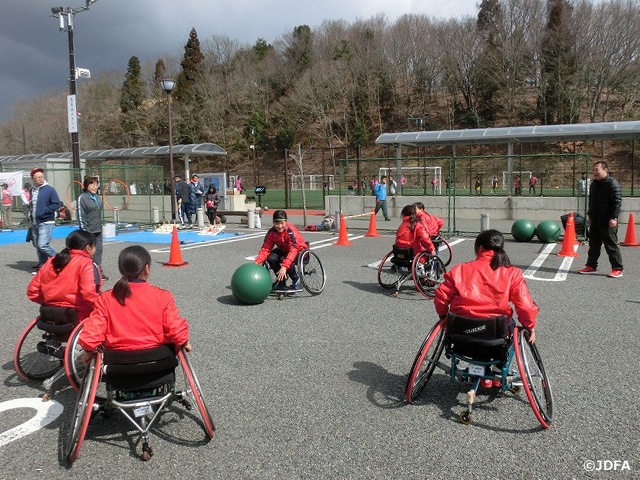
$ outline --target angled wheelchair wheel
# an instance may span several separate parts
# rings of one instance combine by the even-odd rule
[[[64,343],[57,340],[52,336],[41,330],[36,326],[40,317],[36,317],[25,329],[21,334],[14,350],[14,356],[13,358],[15,371],[24,379],[32,381],[43,380],[49,378],[55,374],[63,365],[64,348]]]
[[[190,398],[196,405],[202,421],[205,432],[210,439],[213,439],[215,430],[214,422],[206,404],[199,381],[192,367],[187,354],[186,354],[183,349],[179,351],[177,356],[183,370],[188,388],[188,394]]]
[[[395,288],[398,283],[400,275],[400,267],[392,263],[393,255],[393,251],[391,251],[383,257],[378,267],[377,276],[379,285],[386,289],[390,289]]]
[[[323,290],[326,283],[326,273],[317,255],[313,252],[309,250],[305,250],[298,258],[298,270],[303,288],[313,295],[319,295]]]
[[[446,270],[444,263],[437,255],[433,255],[426,252],[421,252],[415,256],[412,265],[412,276],[416,287],[420,293],[426,297],[431,298],[435,295],[435,291],[440,284],[444,281],[444,274]]]
[[[67,461],[71,464],[78,458],[83,441],[85,437],[89,422],[92,416],[94,404],[100,378],[100,372],[102,365],[102,354],[96,354],[92,358],[84,373],[80,386],[80,392],[73,411],[70,428],[65,439],[64,454]]]
[[[412,403],[421,393],[434,372],[444,348],[445,320],[441,320],[433,326],[433,327],[426,337],[417,354],[410,370],[405,390],[407,403]]]
[[[438,256],[442,261],[445,267],[449,266],[451,262],[452,258],[452,250],[450,245],[446,239],[439,234],[434,241],[434,245],[437,246],[437,252],[436,252]]]
[[[516,327],[513,334],[515,355],[523,386],[533,412],[543,428],[549,428],[552,422],[553,414],[553,400],[551,388],[543,363],[536,345],[529,343],[529,332],[524,329]]]

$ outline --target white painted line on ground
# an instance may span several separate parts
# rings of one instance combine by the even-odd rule
[[[535,275],[538,270],[543,264],[555,247],[556,243],[551,243],[546,245],[541,253],[531,265],[524,273],[524,277],[528,279],[542,281],[565,281],[567,277],[567,274],[575,257],[564,257],[560,267],[553,278],[546,278],[536,277]]]
[[[187,250],[204,247],[216,244],[232,243],[241,241],[252,238],[264,236],[266,232],[257,232],[259,233],[247,234],[242,234],[235,237],[224,240],[213,240],[191,244],[181,244],[181,250]],[[150,252],[155,253],[166,253],[170,252],[170,247],[164,248],[150,250]]]
[[[330,238],[309,243],[310,247],[310,250],[315,250],[321,248],[327,247],[328,246],[332,246],[337,240],[337,238],[333,237]],[[258,255],[252,255],[254,256],[245,257],[245,259],[250,261],[255,259]],[[355,237],[347,237],[351,240],[362,238],[365,236],[363,235]],[[326,244],[324,245],[318,245],[320,244]]]
[[[43,402],[41,398],[21,398],[7,401],[0,402],[0,413],[15,409],[28,408],[36,410],[36,414],[28,420],[23,423],[4,432],[0,433],[0,447],[19,439],[36,431],[44,427],[52,422],[62,414],[64,409],[63,405],[54,400]]]

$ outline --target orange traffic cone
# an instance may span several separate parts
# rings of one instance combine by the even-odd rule
[[[380,236],[377,230],[376,218],[375,209],[372,209],[372,212],[370,216],[370,220],[368,232],[364,235],[367,237],[378,237]]]
[[[620,244],[624,246],[628,246],[639,247],[639,244],[636,237],[636,231],[635,227],[634,214],[630,212],[629,217],[625,240]]]
[[[349,241],[348,238],[347,227],[345,218],[343,213],[341,212],[340,216],[340,220],[339,233],[338,241],[333,244],[339,246],[347,246],[352,245],[353,242]]]
[[[561,251],[558,254],[558,256],[580,257],[575,248],[577,244],[575,230],[574,219],[573,212],[571,212],[568,218],[566,223],[565,234],[563,239]]]
[[[164,267],[182,267],[188,265],[188,262],[184,262],[182,258],[176,225],[174,225],[173,228],[171,245],[169,262],[163,264]]]

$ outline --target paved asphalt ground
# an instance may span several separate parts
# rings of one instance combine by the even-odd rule
[[[470,426],[461,425],[456,416],[463,410],[468,386],[452,382],[437,370],[417,404],[407,406],[403,400],[406,377],[418,347],[436,318],[432,303],[418,294],[408,282],[398,299],[378,287],[375,270],[371,268],[391,247],[398,221],[379,222],[381,238],[362,237],[369,223],[365,218],[348,223],[353,246],[334,246],[335,234],[320,232],[305,235],[326,268],[328,279],[325,291],[315,298],[305,293],[281,300],[271,297],[258,306],[238,305],[229,287],[234,270],[259,250],[264,233],[232,222],[225,231],[242,233],[227,242],[183,246],[180,253],[189,264],[186,268],[161,268],[169,256],[168,245],[145,244],[153,253],[152,282],[173,292],[182,314],[190,321],[194,350],[190,357],[205,392],[217,427],[215,439],[205,443],[203,430],[193,417],[167,413],[152,434],[155,456],[147,464],[139,459],[140,447],[126,420],[115,414],[109,421],[98,416],[92,420],[78,462],[66,470],[59,451],[76,394],[67,386],[53,397],[65,411],[49,425],[0,447],[0,480],[41,478],[150,479],[168,478],[265,479],[396,479],[521,479],[640,478],[638,386],[638,352],[640,248],[623,248],[624,278],[608,279],[609,263],[603,258],[602,275],[582,276],[575,272],[585,264],[586,247],[581,245],[564,281],[553,281],[562,262],[557,245],[528,283],[541,309],[537,334],[539,348],[551,377],[555,403],[555,420],[550,430],[541,430],[524,395],[481,393]],[[0,445],[3,432],[28,420],[35,412],[26,407],[2,411],[9,400],[34,398],[42,393],[41,385],[22,382],[13,371],[12,354],[19,333],[38,310],[24,295],[36,253],[28,243],[0,246],[0,277],[2,281],[2,320],[0,324]],[[508,242],[507,250],[514,264],[526,271],[545,248],[545,244]],[[126,244],[123,235],[105,246],[104,263],[110,289],[115,281],[117,254]],[[472,259],[473,236],[453,237],[454,264]],[[591,461],[602,469],[616,465],[617,470],[587,472]],[[508,232],[510,225],[491,225]],[[310,217],[309,223],[319,223],[322,217]],[[61,239],[53,244],[62,249]]]

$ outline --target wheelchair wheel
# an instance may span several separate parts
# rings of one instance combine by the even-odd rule
[[[412,265],[412,276],[416,287],[421,294],[428,298],[432,298],[435,294],[436,288],[443,282],[446,269],[442,260],[436,255],[429,254],[428,252],[422,252],[415,256]]]
[[[434,243],[437,247],[437,255],[442,261],[445,267],[449,266],[451,262],[452,258],[452,250],[450,245],[446,239],[442,236],[438,235],[434,241]]]
[[[187,354],[182,350],[180,350],[177,355],[181,365],[189,388],[188,393],[191,398],[197,406],[205,431],[210,440],[214,437],[215,428],[212,417],[207,407],[200,384],[192,367]]]
[[[78,343],[79,336],[82,330],[82,324],[79,324],[72,332],[68,340],[66,349],[65,350],[64,365],[67,378],[70,384],[77,392],[79,391],[80,383],[87,365],[82,363],[81,356],[84,352]]]
[[[37,328],[37,323],[40,317],[36,317],[25,329],[21,334],[14,350],[14,367],[17,373],[23,378],[31,381],[44,380],[54,375],[63,366],[64,342],[57,341],[54,337]]]
[[[78,458],[83,441],[85,437],[89,422],[92,416],[94,403],[100,377],[100,372],[102,365],[102,358],[101,354],[96,354],[92,358],[84,373],[77,402],[74,406],[71,425],[65,440],[64,453],[66,460],[71,464]]]
[[[440,320],[434,326],[426,337],[415,358],[409,374],[405,390],[407,403],[412,403],[420,394],[426,385],[433,373],[444,349],[445,320]]]
[[[395,288],[399,280],[400,267],[399,267],[391,262],[393,258],[393,251],[391,251],[386,255],[384,256],[379,265],[377,275],[379,285],[384,288],[389,289]]]
[[[529,343],[529,332],[524,329],[516,327],[513,334],[515,354],[519,372],[523,383],[523,386],[533,412],[544,429],[549,428],[552,422],[553,412],[553,398],[550,383],[536,345]]]
[[[317,255],[310,250],[306,250],[298,257],[298,270],[301,280],[302,285],[311,295],[319,295],[323,290],[326,283],[326,273]]]

